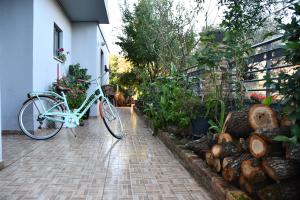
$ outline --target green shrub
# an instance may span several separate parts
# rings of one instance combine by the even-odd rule
[[[79,107],[84,101],[86,99],[87,91],[89,87],[90,83],[80,82],[76,81],[79,79],[88,81],[91,79],[91,75],[87,75],[87,69],[82,68],[79,63],[74,65],[70,65],[69,68],[69,72],[66,77],[64,77],[52,84],[52,90],[58,93],[60,93],[60,92],[57,87],[57,85],[67,88],[71,88],[71,92],[67,92],[66,94],[67,100],[69,104],[70,109],[75,109]]]
[[[199,112],[201,104],[200,100],[187,86],[189,81],[185,76],[179,75],[175,75],[171,77],[165,77],[157,79],[154,83],[143,83],[140,88],[142,91],[140,95],[140,100],[144,101],[144,112],[152,121],[155,128],[161,128],[165,127],[169,125],[175,125],[181,128],[186,128],[190,124],[192,119],[195,119]]]

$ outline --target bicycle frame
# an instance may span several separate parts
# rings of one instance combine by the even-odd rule
[[[108,99],[106,98],[104,93],[99,82],[99,78],[100,80],[105,74],[102,75],[90,82],[96,81],[96,85],[97,85],[94,91],[89,95],[86,98],[79,108],[73,110],[70,110],[68,102],[65,94],[62,91],[62,95],[60,95],[52,91],[42,92],[32,92],[31,91],[30,96],[37,97],[40,102],[42,102],[40,98],[40,96],[44,95],[51,96],[58,100],[58,103],[54,104],[50,109],[46,109],[45,104],[41,103],[43,111],[44,111],[42,115],[44,117],[48,119],[48,120],[65,123],[67,128],[74,128],[79,125],[79,121],[91,106],[99,99],[102,101],[107,100],[108,102]],[[66,111],[58,112],[52,112],[54,109],[59,107],[63,104],[66,109],[64,110]],[[108,104],[109,106],[110,112],[115,118],[115,115],[110,105]],[[58,119],[53,117],[53,116],[57,116],[62,117],[62,119]]]

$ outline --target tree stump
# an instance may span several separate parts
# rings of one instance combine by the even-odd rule
[[[262,163],[262,167],[265,173],[268,174],[269,177],[276,181],[279,181],[290,178],[294,176],[300,175],[300,164],[297,162],[293,160],[287,160],[281,157],[267,157],[269,158],[265,158]]]
[[[252,129],[255,130],[260,129],[271,130],[279,127],[277,117],[275,112],[269,107],[264,105],[256,104],[250,107],[248,115],[249,123]]]

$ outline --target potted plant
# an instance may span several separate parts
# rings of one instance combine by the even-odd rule
[[[202,136],[207,134],[209,126],[208,120],[207,119],[204,114],[205,112],[205,106],[203,105],[201,105],[198,113],[199,113],[196,118],[191,121],[191,125],[192,131],[193,139],[198,139],[202,137]]]
[[[65,63],[66,59],[66,54],[64,52],[64,48],[59,48],[57,51],[57,58],[63,63]]]

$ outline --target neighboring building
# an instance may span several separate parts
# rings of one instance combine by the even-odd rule
[[[61,74],[66,74],[69,65],[79,63],[83,67],[88,69],[88,74],[95,78],[104,72],[104,66],[109,64],[109,51],[99,25],[109,23],[106,0],[0,0],[0,55],[1,77],[1,93],[2,99],[1,103],[2,111],[2,130],[7,131],[14,131],[19,129],[17,117],[23,101],[26,99],[26,94],[31,91],[43,91],[48,90],[51,83],[55,81],[57,76],[57,65]],[[58,59],[56,54],[58,48],[64,48],[65,52],[68,52],[66,61],[64,64]],[[91,111],[91,115],[96,116],[97,112],[96,105]],[[1,150],[0,152],[0,163],[1,161]]]

